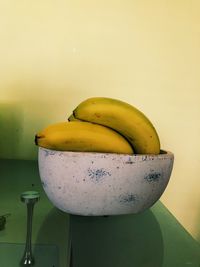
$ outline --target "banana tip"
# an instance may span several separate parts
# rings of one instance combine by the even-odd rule
[[[76,117],[76,109],[74,109],[72,113],[72,114],[74,117],[75,119]]]
[[[36,133],[34,141],[36,146],[37,144],[38,146],[38,137]]]
[[[39,139],[43,138],[46,136],[42,134],[36,134],[35,137],[34,141],[36,145],[39,145]]]
[[[37,146],[38,144],[38,140],[41,138],[45,136],[43,135],[36,134],[35,137],[34,141]]]

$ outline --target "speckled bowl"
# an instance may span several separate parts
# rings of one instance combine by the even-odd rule
[[[58,151],[46,149],[39,147],[38,161],[39,165],[39,171],[43,187],[50,201],[59,209],[67,213],[88,216],[113,215],[136,213],[140,212],[152,206],[160,197],[168,184],[173,166],[174,157],[171,152],[163,152],[158,155],[128,155],[107,153],[79,152]]]

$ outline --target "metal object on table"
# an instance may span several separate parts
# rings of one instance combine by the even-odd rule
[[[34,265],[34,258],[32,254],[32,245],[31,241],[32,237],[32,229],[33,211],[35,203],[39,201],[40,197],[38,192],[34,191],[26,191],[21,194],[21,201],[25,203],[27,206],[27,226],[26,243],[25,247],[24,254],[21,261],[21,266],[30,266]]]
[[[6,221],[7,221],[7,217],[8,217],[12,214],[8,213],[7,214],[1,215],[0,218],[0,231],[5,229]]]

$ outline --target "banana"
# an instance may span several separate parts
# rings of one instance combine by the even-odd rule
[[[137,154],[160,154],[160,142],[159,137],[154,127],[150,121],[143,113],[133,106],[125,102],[115,99],[103,97],[94,97],[85,100],[78,105],[73,112],[74,118],[80,120],[95,123],[109,127],[113,129],[118,132],[128,140]],[[70,119],[73,120],[73,118]]]
[[[76,119],[73,114],[73,113],[68,117],[68,121],[81,121],[77,119]]]
[[[65,151],[79,151],[96,152],[113,153],[132,154],[134,153],[132,148],[128,141],[118,133],[111,129],[107,127],[100,125],[88,122],[76,121],[70,122],[63,122],[54,124],[49,126],[35,135],[35,143],[39,146],[51,149]]]

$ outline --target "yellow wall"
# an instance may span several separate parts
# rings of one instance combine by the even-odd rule
[[[157,0],[126,0],[122,1],[112,0],[101,1],[83,0],[61,0],[57,1],[45,0],[36,1],[16,0],[1,0],[0,6],[0,157],[33,159],[37,158],[37,149],[33,144],[34,135],[38,130],[50,123],[66,120],[75,106],[83,99],[93,96],[107,96],[127,101],[142,110],[153,122],[160,136],[162,148],[170,150],[175,153],[175,166],[169,185],[161,200],[193,236],[200,241],[200,231],[199,227],[200,213],[200,96],[200,0],[171,0],[167,1]]]

